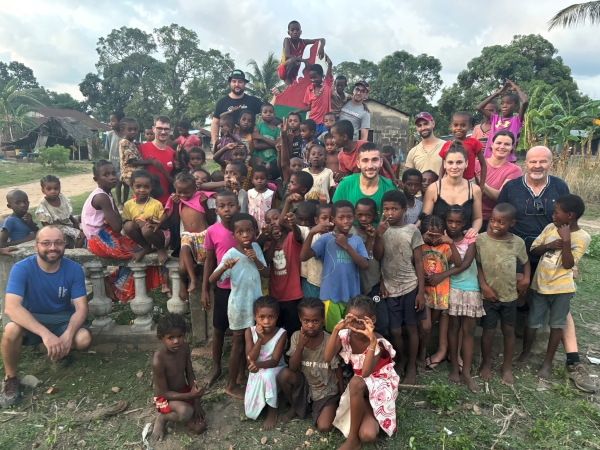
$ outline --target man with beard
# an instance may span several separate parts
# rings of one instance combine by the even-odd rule
[[[418,170],[422,173],[428,170],[432,170],[437,174],[440,170],[443,161],[439,153],[445,141],[437,138],[434,133],[435,121],[429,112],[421,112],[415,116],[415,122],[416,129],[422,138],[421,142],[410,150],[406,160],[405,169],[413,168]]]
[[[356,83],[353,91],[353,95],[349,101],[344,104],[339,113],[339,120],[349,120],[352,124],[354,128],[354,139],[359,140],[368,140],[368,136],[369,132],[371,115],[369,110],[365,106],[364,102],[368,97],[368,93],[370,89],[368,82],[361,80]]]
[[[248,82],[243,71],[239,70],[234,70],[230,75],[228,80],[230,85],[231,92],[226,96],[218,100],[216,104],[211,125],[211,139],[212,143],[217,142],[219,129],[219,120],[222,113],[228,113],[232,115],[234,120],[234,124],[238,123],[240,109],[248,109],[255,114],[259,114],[263,103],[261,99],[244,93],[246,83]]]
[[[58,369],[71,364],[73,358],[69,353],[71,349],[84,350],[91,344],[91,334],[85,323],[88,312],[88,306],[83,269],[79,264],[63,257],[66,243],[62,232],[54,226],[46,226],[38,232],[35,243],[37,254],[29,257],[15,264],[12,268],[9,276],[5,299],[5,322],[1,345],[5,376],[0,397],[0,406],[6,408],[18,402],[20,381],[17,375],[17,366],[23,345],[36,345],[43,342],[50,358]]]
[[[548,174],[552,161],[552,153],[547,147],[537,146],[530,149],[526,154],[525,167],[525,175],[507,182],[500,192],[497,203],[508,203],[514,206],[516,210],[516,224],[508,230],[522,238],[525,242],[531,266],[531,274],[535,273],[540,257],[530,254],[530,247],[533,242],[552,221],[554,200],[562,195],[569,194],[569,189],[564,180]],[[595,383],[590,377],[584,365],[580,362],[573,319],[570,312],[567,317],[566,327],[564,328],[562,341],[567,356],[566,369],[569,376],[580,390],[587,392],[595,392],[597,388]],[[525,314],[528,310],[526,299],[519,297],[517,304],[518,315],[517,317],[516,334],[523,331]]]

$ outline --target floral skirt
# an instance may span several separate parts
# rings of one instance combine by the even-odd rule
[[[449,296],[449,305],[448,314],[454,316],[464,316],[478,318],[486,315],[485,311],[483,307],[483,303],[480,291],[465,291],[451,288]]]

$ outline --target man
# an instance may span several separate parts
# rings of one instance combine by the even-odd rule
[[[369,85],[366,81],[362,80],[355,84],[352,99],[345,103],[340,111],[339,120],[348,120],[352,123],[354,130],[354,140],[368,140],[368,136],[370,125],[370,113],[364,104],[364,102],[368,97],[368,93],[370,89]]]
[[[443,159],[438,155],[445,141],[437,138],[434,133],[435,121],[429,112],[421,112],[415,116],[415,122],[416,129],[422,138],[421,142],[409,151],[405,165],[405,169],[415,168],[422,173],[428,170],[432,170],[437,174],[440,170]]]
[[[531,274],[535,273],[539,258],[529,253],[529,248],[535,239],[552,220],[554,199],[570,192],[566,183],[561,179],[548,174],[552,161],[552,152],[546,147],[538,146],[530,149],[527,153],[525,163],[525,175],[507,182],[500,192],[497,203],[509,203],[516,208],[516,225],[509,230],[525,241],[531,265]],[[569,376],[580,390],[588,392],[595,392],[597,388],[594,381],[590,378],[584,365],[580,363],[574,324],[571,314],[569,313],[562,340],[567,356],[566,370]],[[518,309],[522,320],[528,308],[524,301],[520,297]]]
[[[258,98],[244,93],[246,83],[248,82],[243,71],[235,69],[230,75],[228,80],[231,92],[226,96],[218,100],[216,104],[211,125],[211,137],[212,145],[217,142],[219,130],[219,121],[221,114],[230,111],[236,125],[239,118],[239,111],[242,109],[248,109],[256,115],[260,113],[261,106],[263,102]]]
[[[11,270],[6,291],[4,313],[9,319],[4,328],[1,345],[3,363],[6,374],[0,396],[0,406],[6,408],[18,402],[20,381],[17,375],[17,366],[23,345],[35,345],[43,342],[50,358],[57,367],[65,367],[72,362],[71,349],[84,350],[91,344],[91,334],[85,323],[88,312],[88,306],[83,269],[79,264],[63,257],[66,243],[62,232],[54,226],[46,226],[38,232],[35,243],[37,254],[29,257],[15,264]]]
[[[164,192],[161,196],[157,198],[164,206],[169,197],[169,186],[173,181],[171,174],[174,166],[173,162],[174,158],[174,150],[166,144],[171,134],[170,118],[163,116],[158,116],[153,127],[155,137],[153,141],[140,144],[139,149],[141,155],[145,162],[146,168],[151,174],[156,174],[159,178],[160,184]]]
[[[177,123],[177,128],[179,136],[174,142],[179,148],[179,146],[189,152],[192,147],[196,147],[201,146],[201,142],[197,135],[188,133],[191,128],[191,123],[187,120],[182,120]]]

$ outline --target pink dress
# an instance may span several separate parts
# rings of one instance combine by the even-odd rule
[[[400,379],[394,368],[393,358],[396,353],[391,344],[385,338],[379,338],[375,354],[382,354],[373,373],[364,379],[369,393],[369,401],[372,407],[374,415],[382,429],[390,436],[397,430],[396,417],[396,401]],[[361,354],[354,354],[350,345],[349,329],[339,331],[338,335],[341,342],[342,348],[339,354],[344,359],[345,363],[351,363],[356,376],[361,376],[363,364],[368,350]],[[341,398],[333,424],[337,428],[347,437],[350,429],[350,394],[347,387]],[[384,347],[383,354],[379,343]]]

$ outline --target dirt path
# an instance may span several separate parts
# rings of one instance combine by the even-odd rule
[[[67,197],[69,197],[91,191],[97,187],[97,185],[90,174],[81,174],[65,177],[61,177],[61,192]],[[19,189],[25,191],[28,195],[31,207],[37,206],[39,201],[42,196],[41,190],[39,182],[33,182],[24,185],[0,188],[0,215],[10,214],[12,211],[8,209],[4,200],[8,192],[14,189]]]
[[[600,232],[600,219],[589,220],[585,219],[579,219],[578,222],[579,226],[585,230],[589,233],[593,234],[598,233]]]

